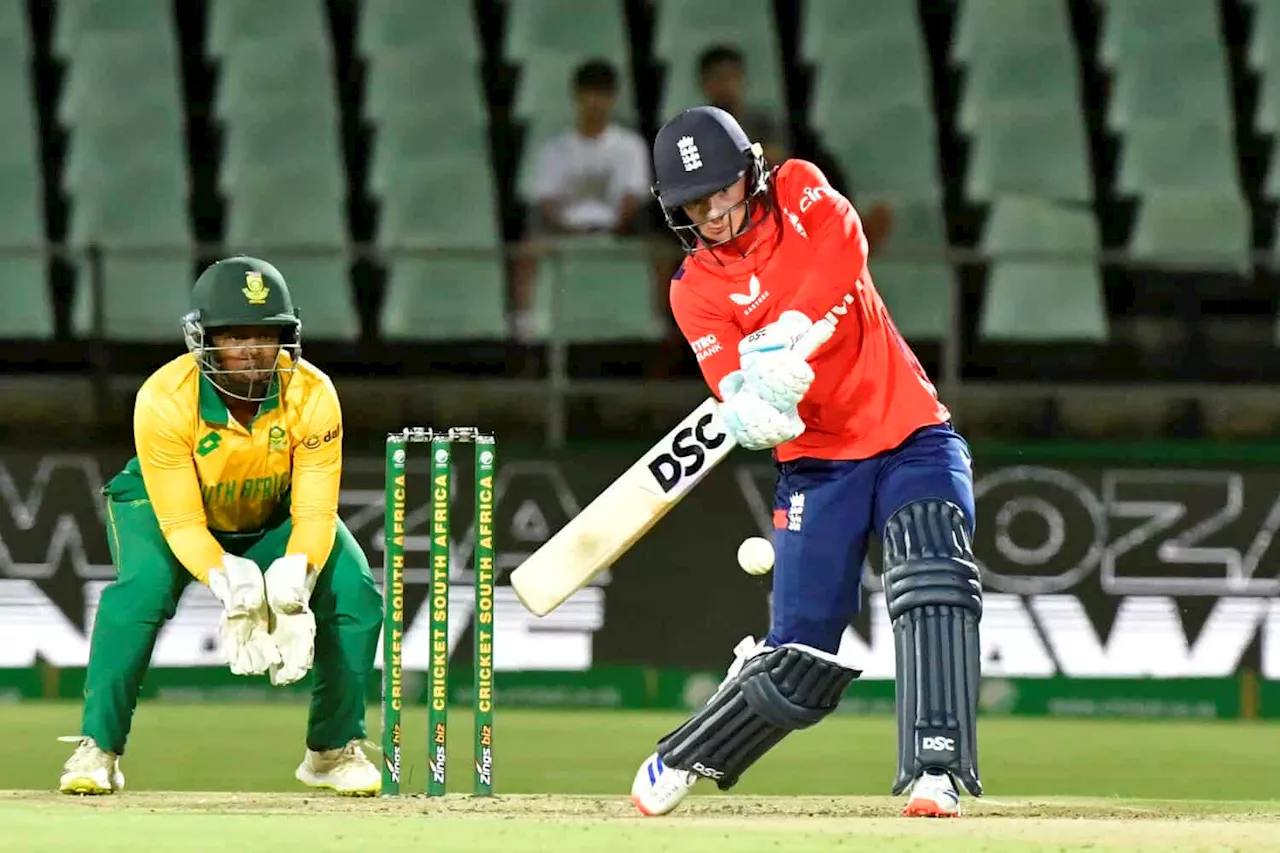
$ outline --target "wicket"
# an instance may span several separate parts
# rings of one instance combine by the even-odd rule
[[[428,729],[429,734],[427,796],[445,795],[449,688],[449,596],[451,568],[450,505],[454,443],[474,444],[475,532],[473,556],[475,602],[473,680],[474,745],[474,795],[492,795],[493,745],[493,647],[495,563],[494,524],[496,438],[473,427],[451,427],[443,430],[415,427],[387,435],[385,465],[383,677],[382,688],[382,795],[392,796],[401,794],[403,683],[402,650],[404,634],[404,549],[409,446],[430,444],[430,583],[424,607],[429,609],[430,662],[427,671]]]

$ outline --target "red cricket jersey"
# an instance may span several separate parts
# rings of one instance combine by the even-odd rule
[[[716,395],[723,376],[739,368],[739,340],[770,323],[786,310],[800,310],[815,322],[852,292],[854,301],[833,335],[810,360],[816,378],[797,409],[807,428],[801,436],[774,449],[779,462],[804,457],[837,460],[861,460],[898,446],[916,429],[949,421],[950,415],[919,362],[894,325],[867,269],[867,246],[859,217],[850,202],[831,187],[824,174],[809,161],[790,159],[775,170],[774,181],[781,219],[771,214],[726,247],[704,250],[686,259],[670,284],[670,300],[674,319],[694,351],[708,385]]]

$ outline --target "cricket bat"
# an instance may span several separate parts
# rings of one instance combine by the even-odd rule
[[[719,418],[719,401],[711,395],[510,574],[511,585],[519,599],[529,611],[539,616],[547,615],[609,567],[704,479],[737,446]],[[832,336],[840,319],[847,314],[854,298],[851,293],[816,322],[793,347],[807,359]]]

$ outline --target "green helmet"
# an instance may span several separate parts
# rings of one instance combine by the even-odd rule
[[[282,372],[282,356],[288,353],[283,370],[291,373],[296,367],[301,347],[301,321],[283,277],[273,264],[250,256],[240,255],[218,261],[205,269],[194,284],[191,294],[191,310],[181,319],[187,350],[194,355],[202,372],[219,391],[239,399],[260,402],[279,392],[279,383],[272,381]],[[227,370],[222,365],[222,355],[230,348],[209,345],[210,331],[233,327],[270,327],[278,330],[280,344],[269,379],[265,381],[252,375],[263,371],[251,370]]]

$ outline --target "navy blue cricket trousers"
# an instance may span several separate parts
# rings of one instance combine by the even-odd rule
[[[973,536],[974,504],[970,451],[964,439],[948,424],[918,429],[898,447],[866,460],[834,461],[803,458],[779,464],[773,511],[775,559],[769,644],[802,643],[835,654],[844,630],[859,611],[861,600],[861,573],[871,533],[880,536],[888,519],[901,507],[926,498],[954,503],[963,510]]]

